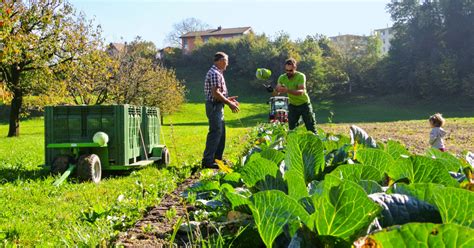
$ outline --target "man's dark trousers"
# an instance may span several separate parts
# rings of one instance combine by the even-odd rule
[[[316,133],[316,129],[315,126],[316,122],[314,117],[312,108],[311,103],[307,103],[305,104],[299,105],[295,105],[289,104],[289,108],[288,119],[289,129],[292,130],[297,126],[300,116],[302,116],[307,130]]]
[[[220,102],[214,102],[206,101],[206,113],[209,123],[209,130],[207,135],[206,148],[205,147],[202,163],[204,165],[209,165],[213,164],[215,159],[222,160],[223,153],[225,146],[225,135],[224,108],[224,104]]]

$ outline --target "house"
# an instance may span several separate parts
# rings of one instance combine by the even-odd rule
[[[380,29],[375,29],[374,31],[375,35],[379,37],[381,39],[382,43],[382,54],[387,54],[390,49],[391,46],[390,41],[394,36],[394,29],[390,27],[386,28]]]
[[[230,39],[253,33],[252,29],[253,28],[249,27],[227,28],[225,29],[220,26],[216,29],[213,29],[201,31],[195,31],[186,33],[180,37],[182,41],[182,48],[184,53],[188,53],[192,51],[195,47],[196,39],[200,38],[204,43],[208,42],[210,38],[223,39]]]

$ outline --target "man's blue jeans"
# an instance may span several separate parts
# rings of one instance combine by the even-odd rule
[[[206,114],[208,119],[209,125],[209,130],[207,136],[206,147],[204,151],[202,163],[204,165],[211,165],[214,161],[216,159],[222,160],[223,153],[225,146],[225,133],[224,110],[224,104],[220,102],[212,102],[206,101]]]

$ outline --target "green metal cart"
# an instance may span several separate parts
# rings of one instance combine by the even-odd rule
[[[128,170],[145,166],[155,163],[169,165],[170,157],[167,147],[160,143],[161,126],[159,109],[155,107],[141,107],[130,105],[96,105],[92,106],[50,106],[45,108],[45,161],[53,173],[61,173],[62,177],[54,183],[58,185],[73,173],[81,180],[85,181],[89,180],[98,183],[101,179],[102,171]]]

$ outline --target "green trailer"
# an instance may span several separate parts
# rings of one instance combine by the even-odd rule
[[[128,170],[145,166],[155,163],[168,165],[170,161],[168,149],[160,142],[161,128],[159,108],[153,107],[141,107],[130,105],[96,105],[92,106],[48,106],[45,110],[45,161],[53,173],[59,173],[63,176],[54,183],[58,185],[71,174],[75,174],[80,180],[88,180],[98,183],[101,179],[102,171]]]

